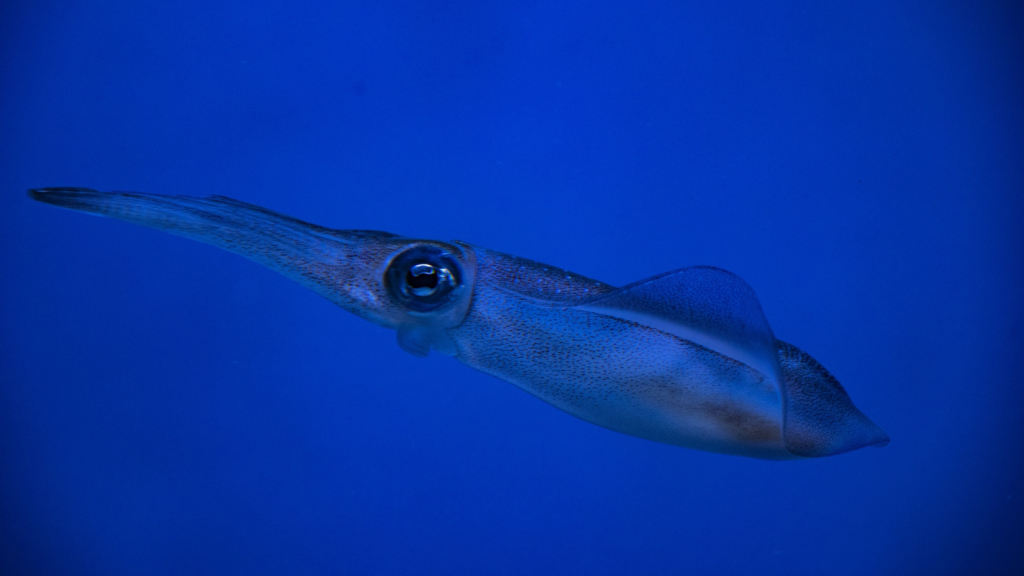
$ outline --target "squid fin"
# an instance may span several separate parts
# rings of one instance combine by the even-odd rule
[[[814,457],[837,454],[869,445],[885,445],[889,437],[857,409],[838,381],[810,356],[792,345],[776,340],[753,289],[738,276],[719,268],[698,266],[680,269],[632,284],[584,303],[576,308],[626,320],[650,327],[690,341],[747,365],[763,374],[776,385],[782,404],[781,427],[786,449],[797,456]]]

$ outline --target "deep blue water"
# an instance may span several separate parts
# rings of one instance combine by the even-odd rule
[[[320,2],[11,2],[0,10],[0,573],[9,574],[1023,574],[1024,322],[1024,18],[1009,2]],[[227,195],[331,227],[385,230],[415,237],[464,240],[622,285],[681,266],[706,263],[734,271],[753,285],[778,336],[807,350],[840,379],[861,409],[890,433],[892,445],[823,459],[780,463],[703,453],[632,438],[580,421],[500,381],[437,354],[424,361],[402,352],[389,331],[360,320],[281,276],[228,252],[151,230],[34,203],[23,192],[38,186],[75,186],[168,194]]]

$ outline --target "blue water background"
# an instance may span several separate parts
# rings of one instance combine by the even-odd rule
[[[918,1],[762,2],[95,2],[10,0],[0,10],[0,574],[851,574],[1022,574],[1024,296],[1024,21],[1015,3]],[[819,460],[777,463],[703,453],[632,438],[574,419],[512,386],[437,355],[423,361],[400,351],[391,332],[358,319],[282,277],[228,252],[143,228],[32,203],[23,190],[41,186],[75,186],[169,194],[226,195],[325,225],[467,241],[622,285],[678,267],[704,263],[732,270],[754,286],[778,337],[803,347],[833,372],[864,411],[891,434],[892,445]]]

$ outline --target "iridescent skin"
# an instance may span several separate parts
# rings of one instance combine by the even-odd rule
[[[582,419],[616,431],[669,444],[715,452],[778,460],[832,455],[871,445],[886,445],[889,437],[857,409],[839,383],[807,353],[774,338],[752,290],[738,277],[713,267],[684,268],[619,289],[554,267],[455,241],[450,243],[407,238],[384,232],[328,229],[232,199],[101,192],[74,188],[30,190],[31,198],[54,205],[125,220],[216,245],[259,262],[308,287],[343,308],[378,325],[397,330],[399,344],[410,353],[425,356],[432,349],[513,384],[560,409]],[[442,255],[454,262],[459,282],[434,310],[395,296],[403,274],[387,274],[397,260],[419,252]]]

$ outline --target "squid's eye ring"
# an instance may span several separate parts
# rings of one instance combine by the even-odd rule
[[[454,287],[454,278],[448,269],[435,266],[426,262],[412,265],[406,275],[405,282],[406,291],[416,297],[427,297],[439,290],[444,290],[446,286]]]
[[[419,246],[397,255],[390,262],[385,273],[385,281],[390,295],[397,303],[417,312],[430,312],[444,307],[450,303],[461,282],[461,269],[457,260],[448,252],[434,246]]]

